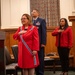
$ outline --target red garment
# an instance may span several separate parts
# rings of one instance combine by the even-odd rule
[[[71,27],[69,27],[61,33],[60,40],[60,47],[66,47],[71,48],[73,45],[73,35]],[[59,33],[58,32],[59,28],[56,28],[52,33],[53,36],[56,36],[56,45],[58,48],[59,40],[58,42],[59,38]]]
[[[34,65],[34,59],[32,54],[30,54],[30,53],[22,42],[19,35],[18,34],[20,31],[20,27],[19,27],[15,34],[13,36],[14,39],[19,41],[18,46],[18,63],[19,67],[24,68],[33,68],[39,65],[38,53],[37,55],[36,53],[36,63],[38,64]],[[39,51],[39,42],[38,29],[34,26],[35,27],[31,30],[30,30],[33,26],[28,26],[28,29],[26,33],[22,34],[22,36],[25,41],[32,51],[35,50],[35,51]],[[26,27],[22,26],[22,30],[26,29],[24,28]]]

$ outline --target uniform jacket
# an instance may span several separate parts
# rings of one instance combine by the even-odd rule
[[[37,55],[36,53],[36,63],[38,64],[34,65],[34,59],[32,54],[30,54],[30,53],[23,43],[22,42],[22,41],[19,35],[18,34],[20,30],[20,27],[19,27],[15,34],[13,36],[14,39],[17,40],[18,40],[18,50],[19,48],[18,53],[18,63],[19,67],[24,68],[33,68],[39,65],[38,53]],[[29,30],[33,27],[32,26],[28,26],[28,29],[26,33],[22,34],[22,37],[25,41],[29,47],[32,51],[35,50],[35,51],[39,51],[39,42],[38,29],[34,26],[33,30]],[[22,30],[24,30],[24,28],[26,27],[22,26]]]
[[[39,38],[40,36],[39,40],[40,38],[40,44],[44,44],[45,46],[46,42],[46,23],[44,19],[38,17],[35,22],[33,20],[33,25],[37,27],[39,32]]]
[[[60,47],[67,47],[71,48],[73,45],[73,35],[71,27],[69,27],[63,31],[60,36]],[[53,36],[56,36],[56,45],[58,48],[59,40],[59,36],[58,29],[60,28],[56,28],[52,33]]]

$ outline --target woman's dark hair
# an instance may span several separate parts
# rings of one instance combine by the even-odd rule
[[[68,22],[66,18],[61,18],[59,22],[63,19],[65,20],[65,25],[64,29],[65,29],[69,26],[68,23]],[[59,25],[60,27],[61,30],[61,25]]]

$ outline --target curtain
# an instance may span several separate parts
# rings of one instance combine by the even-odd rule
[[[60,5],[59,7],[60,3],[60,0],[30,0],[30,10],[31,12],[34,8],[35,9],[39,10],[40,16],[40,17],[45,19],[48,27],[57,26],[58,26],[59,21],[60,17]]]

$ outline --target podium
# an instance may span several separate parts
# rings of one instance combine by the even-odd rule
[[[5,66],[5,57],[4,46],[5,34],[5,33],[6,32],[0,31],[0,75],[6,75]]]

